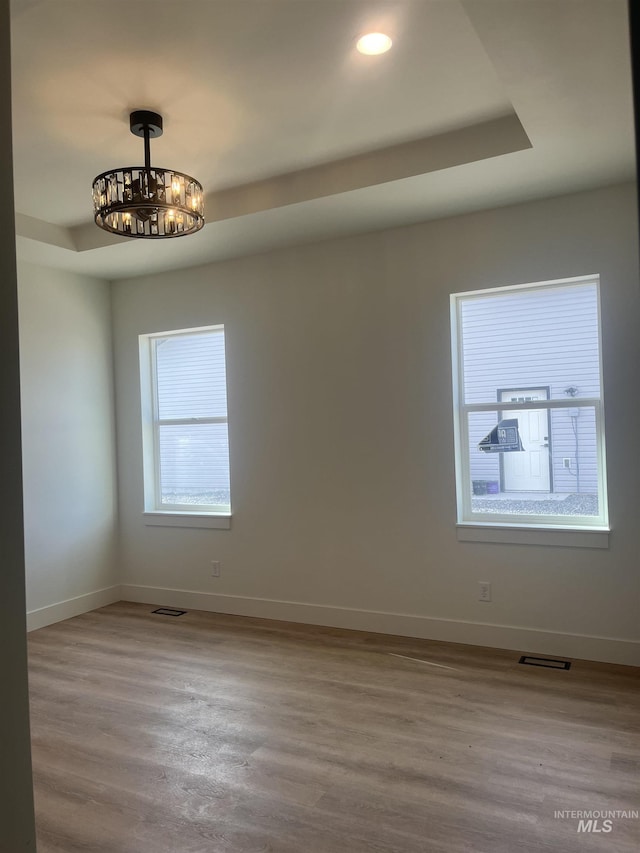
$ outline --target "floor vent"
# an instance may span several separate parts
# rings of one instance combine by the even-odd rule
[[[535,657],[523,655],[518,662],[522,664],[556,669],[569,670],[572,662],[560,660]]]
[[[187,611],[168,608],[162,607],[152,611],[152,613],[161,615],[170,616],[176,617],[184,615]]]

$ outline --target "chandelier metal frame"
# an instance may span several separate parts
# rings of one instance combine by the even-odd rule
[[[123,167],[106,171],[96,177],[92,184],[95,224],[111,233],[128,237],[154,239],[177,237],[197,232],[204,226],[204,194],[202,186],[195,178],[175,170],[151,166],[150,149],[150,139],[160,137],[163,132],[163,119],[158,113],[138,109],[130,114],[130,127],[131,133],[144,139],[145,165]]]

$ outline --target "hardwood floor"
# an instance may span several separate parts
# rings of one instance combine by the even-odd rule
[[[518,665],[519,653],[196,612],[176,618],[151,614],[152,606],[121,603],[33,632],[29,637],[34,769],[39,853],[398,853],[488,853],[602,851],[621,853],[640,850],[640,819],[614,819],[611,832],[578,832],[578,819],[554,819],[555,810],[640,810],[639,669],[575,662],[569,672]]]

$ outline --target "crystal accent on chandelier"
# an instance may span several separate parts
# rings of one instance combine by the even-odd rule
[[[93,200],[95,221],[98,226],[115,234],[131,237],[166,238],[189,234],[200,230],[204,224],[204,195],[202,185],[192,177],[175,171],[153,167],[126,167],[102,173],[93,181]]]

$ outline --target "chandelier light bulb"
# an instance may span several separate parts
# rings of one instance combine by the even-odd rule
[[[392,40],[388,35],[377,32],[364,34],[358,41],[356,45],[357,49],[361,54],[368,55],[378,55],[386,52],[392,47]]]

